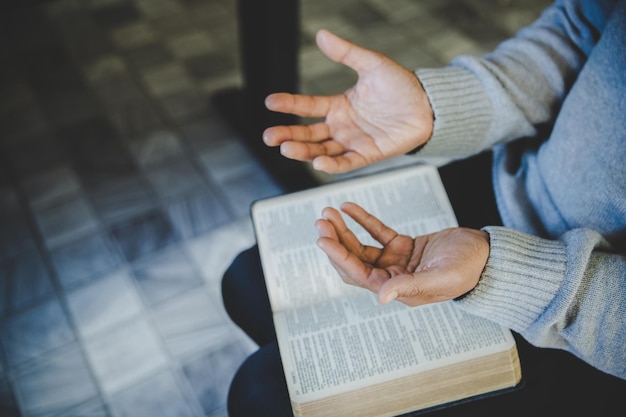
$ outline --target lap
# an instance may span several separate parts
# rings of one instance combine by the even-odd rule
[[[427,415],[434,417],[464,417],[471,415],[486,417],[500,417],[504,415],[511,417],[574,415],[611,416],[621,404],[621,394],[626,392],[626,382],[600,372],[564,351],[534,348],[516,334],[522,364],[523,382],[520,388],[510,392],[461,403],[446,407],[428,411]],[[292,415],[288,394],[277,344],[273,342],[260,348],[257,352],[250,356],[239,369],[229,392],[229,417],[254,415],[258,417],[287,417]],[[405,415],[404,417],[425,414],[423,411]]]
[[[471,415],[490,416],[500,416],[589,414],[596,416],[612,415],[609,411],[619,406],[620,394],[626,392],[626,381],[604,374],[564,351],[534,347],[516,334],[523,376],[523,383],[520,389],[507,393],[436,410],[429,410],[432,416],[450,417]],[[232,319],[259,344],[260,348],[243,363],[233,381],[229,396],[229,412],[231,417],[250,415],[263,416],[262,410],[268,410],[268,416],[279,417],[292,415],[274,330],[272,317],[256,245],[240,254],[224,276],[223,285],[224,303]],[[484,154],[467,160],[459,161],[442,168],[440,172],[461,226],[477,228],[489,224],[501,224],[491,189],[490,154]],[[472,175],[462,175],[469,171]],[[271,403],[273,408],[265,407]]]
[[[260,347],[256,352],[249,356],[236,373],[230,387],[228,401],[228,409],[229,417],[246,417],[250,416],[261,417],[293,417],[277,343],[274,341]]]
[[[276,340],[271,308],[262,270],[257,246],[256,245],[238,254],[222,278],[222,297],[225,308],[231,319],[254,341],[261,346]]]

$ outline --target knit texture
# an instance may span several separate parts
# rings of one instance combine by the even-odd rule
[[[464,68],[451,66],[441,69],[420,69],[415,72],[421,81],[429,97],[437,97],[437,101],[431,102],[435,116],[433,136],[421,150],[419,155],[423,157],[431,154],[441,157],[458,158],[468,156],[475,152],[475,144],[467,141],[465,137],[485,137],[491,121],[492,114],[489,98],[479,80],[470,72]],[[437,140],[441,137],[447,140]]]
[[[456,302],[470,312],[498,322],[513,329],[538,346],[566,349],[601,370],[626,380],[626,206],[626,1],[595,0],[560,0],[545,11],[537,21],[483,57],[459,57],[443,70],[425,69],[416,71],[433,107],[435,118],[434,132],[428,143],[416,154],[420,157],[446,156],[451,157],[466,156],[494,148],[494,192],[505,228],[485,227],[490,236],[491,252],[485,270],[477,287]]]

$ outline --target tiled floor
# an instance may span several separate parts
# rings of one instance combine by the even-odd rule
[[[255,347],[229,321],[222,307],[219,288],[221,275],[235,255],[254,241],[247,209],[251,200],[283,192],[211,105],[210,95],[221,88],[241,85],[234,0],[59,0],[0,15],[0,404],[0,416],[91,416],[95,417],[224,416],[226,389],[236,367]],[[409,67],[443,64],[458,53],[482,53],[535,17],[546,1],[523,0],[302,0],[301,91],[312,93],[339,92],[351,84],[354,75],[323,58],[313,45],[313,33],[324,26],[367,46],[381,50]]]

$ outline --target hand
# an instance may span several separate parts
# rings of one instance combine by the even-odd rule
[[[451,228],[427,235],[412,238],[406,235],[401,235],[385,225],[379,220],[354,203],[343,203],[341,209],[358,223],[377,241],[381,244],[381,248],[363,245],[346,225],[339,212],[331,207],[323,210],[323,218],[315,222],[319,232],[318,245],[326,254],[344,282],[368,289],[378,294],[379,303],[385,304],[395,299],[411,306],[449,300],[465,294],[476,286],[489,256],[489,238],[487,232],[465,228]]]
[[[274,111],[315,118],[324,117],[324,121],[305,126],[278,126],[267,128],[262,137],[268,146],[280,146],[281,153],[288,158],[304,161],[312,161],[313,168],[330,173],[346,172],[394,156],[406,153],[425,143],[431,137],[434,121],[433,112],[428,99],[416,75],[383,54],[361,47],[322,29],[316,36],[317,43],[322,52],[330,58],[351,68],[358,73],[358,82],[342,94],[327,96],[296,95],[285,93],[270,94],[266,99],[267,108]]]

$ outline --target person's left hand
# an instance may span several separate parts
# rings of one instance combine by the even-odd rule
[[[340,213],[335,208],[324,208],[321,219],[315,222],[319,232],[318,245],[326,254],[344,282],[368,289],[378,294],[379,303],[385,304],[395,299],[411,306],[449,300],[460,296],[471,290],[477,285],[489,255],[489,236],[485,231],[463,228],[450,228],[434,233],[413,238],[409,236],[399,234],[385,225],[358,205],[353,203],[343,203],[341,209],[365,229],[382,247],[363,245],[352,231],[348,229]]]
[[[384,54],[365,48],[325,30],[320,30],[315,37],[322,52],[332,60],[345,65],[355,71],[358,76],[356,84],[340,94],[318,95],[279,93],[270,94],[266,99],[266,107],[270,110],[304,117],[323,118],[323,120],[307,125],[279,126],[268,127],[263,134],[263,140],[269,146],[279,146],[281,154],[288,158],[303,161],[310,161],[314,169],[333,174],[351,171],[388,158],[408,153],[423,145],[431,137],[434,127],[434,113],[426,93],[415,72],[404,67]]]

